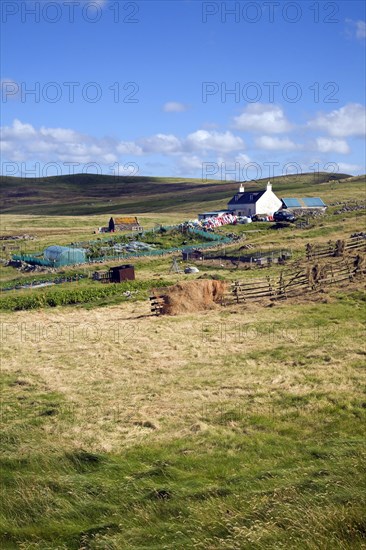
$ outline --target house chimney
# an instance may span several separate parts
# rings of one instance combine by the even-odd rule
[[[241,182],[239,189],[239,193],[244,193],[244,186]]]
[[[268,181],[267,186],[267,190],[272,191],[272,183],[271,185],[270,181]]]

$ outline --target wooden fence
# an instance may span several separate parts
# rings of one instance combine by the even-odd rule
[[[318,258],[331,257],[341,257],[348,252],[366,252],[366,239],[362,236],[355,236],[346,240],[328,241],[328,243],[322,244],[312,244],[308,243],[306,246],[306,256],[308,260],[313,260]]]
[[[346,251],[350,251],[365,252],[366,250],[366,237],[356,236],[352,237],[345,241],[345,249]]]
[[[344,281],[352,281],[357,278],[363,278],[366,274],[366,264],[365,257],[361,255],[351,257],[339,258],[325,264],[317,263],[300,268],[283,271],[275,277],[268,277],[233,282],[228,289],[220,304],[224,306],[239,303],[244,303],[252,300],[256,301],[266,297],[272,300],[284,299],[297,296],[316,291],[329,285]],[[165,297],[159,295],[150,297],[151,312],[157,316],[161,315]]]
[[[265,278],[245,281],[235,281],[231,286],[231,293],[234,298],[234,301],[238,303],[242,301],[246,301],[248,299],[258,299],[262,297],[270,296],[274,296],[276,293],[276,288],[275,284],[269,276]],[[230,295],[226,294],[223,302],[227,302],[227,300]]]
[[[366,276],[366,257],[358,252],[366,250],[366,239],[353,238],[345,242],[337,240],[337,250],[341,250],[356,253],[334,257],[335,246],[327,248],[327,250],[333,249],[333,258],[326,263],[319,261],[324,256],[317,256],[314,262],[296,266],[282,271],[279,275],[233,282],[228,289],[221,302],[222,306],[254,300],[259,300],[266,297],[273,300],[284,299],[315,291],[332,284],[344,281],[350,281]],[[156,315],[161,315],[164,303],[164,296],[150,296],[151,312]],[[344,246],[338,244],[339,242],[344,243]]]
[[[267,276],[266,278],[244,281],[236,281],[231,284],[231,289],[226,293],[223,304],[238,303],[250,300],[257,300],[264,297],[272,299],[284,299],[317,290],[328,285],[347,280],[351,281],[366,274],[365,258],[359,255],[353,258],[344,258],[322,265],[318,263],[305,267],[281,272],[276,278]]]

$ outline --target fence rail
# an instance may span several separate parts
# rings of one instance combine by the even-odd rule
[[[236,281],[232,283],[229,290],[225,295],[224,301],[226,304],[233,303],[238,303],[268,297],[272,299],[283,299],[299,295],[316,290],[325,286],[347,280],[351,281],[366,274],[365,258],[360,255],[350,258],[343,258],[325,265],[316,264],[299,269],[283,271],[275,278],[268,276],[264,278],[248,281]]]
[[[345,240],[329,241],[325,244],[315,244],[308,243],[306,246],[306,256],[308,260],[325,257],[342,257],[346,251],[355,251],[366,252],[366,240],[365,236],[355,236]]]
[[[358,255],[351,258],[341,258],[327,264],[316,263],[310,266],[283,271],[276,277],[268,277],[245,281],[236,281],[232,283],[226,292],[221,302],[223,306],[268,298],[272,300],[285,299],[313,292],[332,284],[344,281],[352,281],[356,278],[360,278],[366,275],[366,265],[365,256]],[[159,295],[150,296],[151,313],[160,316],[165,302],[163,296]]]

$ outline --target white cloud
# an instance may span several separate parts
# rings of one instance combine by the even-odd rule
[[[58,128],[49,128],[41,127],[39,132],[41,136],[46,136],[44,137],[50,138],[57,141],[61,143],[66,142],[74,141],[80,139],[80,136],[74,131],[70,129]]]
[[[359,175],[357,174],[364,174],[366,170],[364,166],[359,165],[355,164],[343,163],[338,163],[338,171],[342,173]]]
[[[241,165],[245,165],[251,162],[251,160],[249,156],[243,153],[241,153],[235,157],[235,162],[239,162]]]
[[[223,152],[237,151],[244,148],[245,144],[241,138],[234,135],[229,131],[222,133],[214,131],[198,130],[181,139],[172,134],[157,134],[147,138],[140,139],[138,143],[144,153],[177,154],[204,152],[212,151]]]
[[[330,138],[318,137],[316,140],[316,147],[319,152],[326,153],[333,152],[343,154],[349,154],[350,150],[349,146],[346,140],[340,139],[334,139]]]
[[[346,23],[348,24],[347,32],[349,36],[355,37],[360,40],[365,40],[366,36],[366,22],[362,20],[357,20],[357,21],[350,19],[346,19]]]
[[[220,152],[228,152],[243,149],[245,145],[242,139],[228,131],[224,133],[220,133],[215,131],[199,130],[188,135],[185,141],[185,149],[192,151],[210,151],[212,150]]]
[[[264,136],[259,137],[255,140],[255,144],[258,148],[268,150],[272,150],[291,151],[299,148],[300,147],[288,138],[281,138],[270,136]]]
[[[195,155],[182,155],[177,163],[177,174],[185,176],[188,175],[201,175],[203,168],[203,159]]]
[[[241,175],[241,170],[250,162],[250,158],[245,153],[240,153],[234,157],[230,154],[206,156],[192,155],[184,155],[178,158],[176,164],[178,175],[185,176],[189,175],[197,177],[220,179],[223,181],[230,181],[234,179],[240,180]]]
[[[39,130],[35,128],[30,124],[25,124],[16,118],[11,126],[2,128],[3,151],[7,150],[8,160],[21,160],[36,159],[51,162],[57,162],[58,160],[74,162],[92,162],[107,163],[117,161],[120,156],[137,156],[153,154],[170,155],[186,155],[190,158],[197,153],[207,153],[213,151],[219,153],[228,153],[244,149],[244,143],[242,139],[228,131],[223,133],[214,131],[198,130],[181,139],[172,134],[156,134],[150,137],[142,138],[136,142],[130,141],[120,141],[110,138],[99,138],[79,133],[69,128],[50,128],[42,126]]]
[[[184,104],[179,102],[168,102],[164,104],[163,109],[166,112],[182,112],[186,111],[190,108],[189,105]]]
[[[139,156],[143,154],[142,148],[133,142],[128,142],[120,141],[116,147],[117,154],[118,153],[124,155],[134,155]]]
[[[71,129],[63,128],[52,128],[42,127],[38,130],[30,124],[24,124],[16,118],[11,126],[3,127],[1,132],[2,142],[2,150],[6,155],[8,160],[18,162],[37,159],[47,162],[78,162],[83,163],[94,162],[104,164],[115,162],[123,155],[136,155],[141,154],[141,148],[131,142],[117,142],[111,139],[100,139],[79,133]]]
[[[234,118],[234,127],[239,130],[256,132],[275,133],[283,133],[291,130],[291,125],[287,119],[281,107],[270,104],[253,103],[253,104],[248,105],[240,115]]]
[[[172,154],[180,152],[182,148],[182,143],[177,137],[172,134],[162,134],[160,133],[155,135],[148,138],[144,138],[139,141],[141,147],[144,152],[151,153]]]
[[[3,127],[1,130],[1,137],[6,140],[15,137],[19,139],[26,139],[36,134],[36,132],[32,125],[28,124],[23,124],[19,119],[14,119],[12,127]]]
[[[350,103],[337,110],[334,110],[327,114],[321,113],[314,119],[308,122],[308,127],[324,130],[330,135],[335,137],[356,136],[364,135],[366,131],[366,125],[365,121],[366,113],[365,107],[357,103]]]
[[[175,166],[180,173],[201,176],[203,163],[211,162],[217,165],[220,172],[222,163],[224,172],[229,174],[237,169],[236,163],[243,167],[252,161],[246,152],[245,144],[242,138],[229,131],[224,132],[200,129],[181,137],[171,134],[160,133],[133,141],[125,141],[107,137],[99,138],[78,132],[70,128],[57,127],[53,128],[43,126],[39,128],[15,119],[11,125],[2,128],[2,152],[7,161],[19,162],[30,161],[39,161],[47,163],[68,162],[85,163],[96,163],[107,166],[117,162],[124,166],[126,162],[132,163],[138,158],[143,156],[154,159],[154,155],[159,155],[159,162],[169,165],[169,157],[175,158]],[[261,154],[261,150],[274,151],[274,155],[294,151],[310,151],[325,155],[336,154],[348,154],[350,150],[347,140],[339,137],[327,136],[314,137],[304,144],[299,144],[284,136],[260,135],[254,141],[253,154]],[[334,120],[325,114],[325,121],[320,121],[334,132],[339,132],[338,123],[340,118],[350,118],[350,110],[340,115],[341,108]],[[359,165],[344,165],[342,171],[351,173],[363,171]],[[128,167],[120,173],[131,173],[131,169]]]

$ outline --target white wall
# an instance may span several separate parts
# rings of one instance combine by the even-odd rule
[[[273,213],[280,209],[282,205],[281,201],[271,190],[267,190],[259,199],[256,204],[256,214],[262,214],[273,215]]]
[[[275,195],[271,189],[267,189],[265,193],[260,197],[256,203],[252,203],[234,204],[230,206],[230,209],[238,215],[247,216],[252,216],[256,214],[262,214],[271,215],[282,207],[282,203],[280,199]]]

